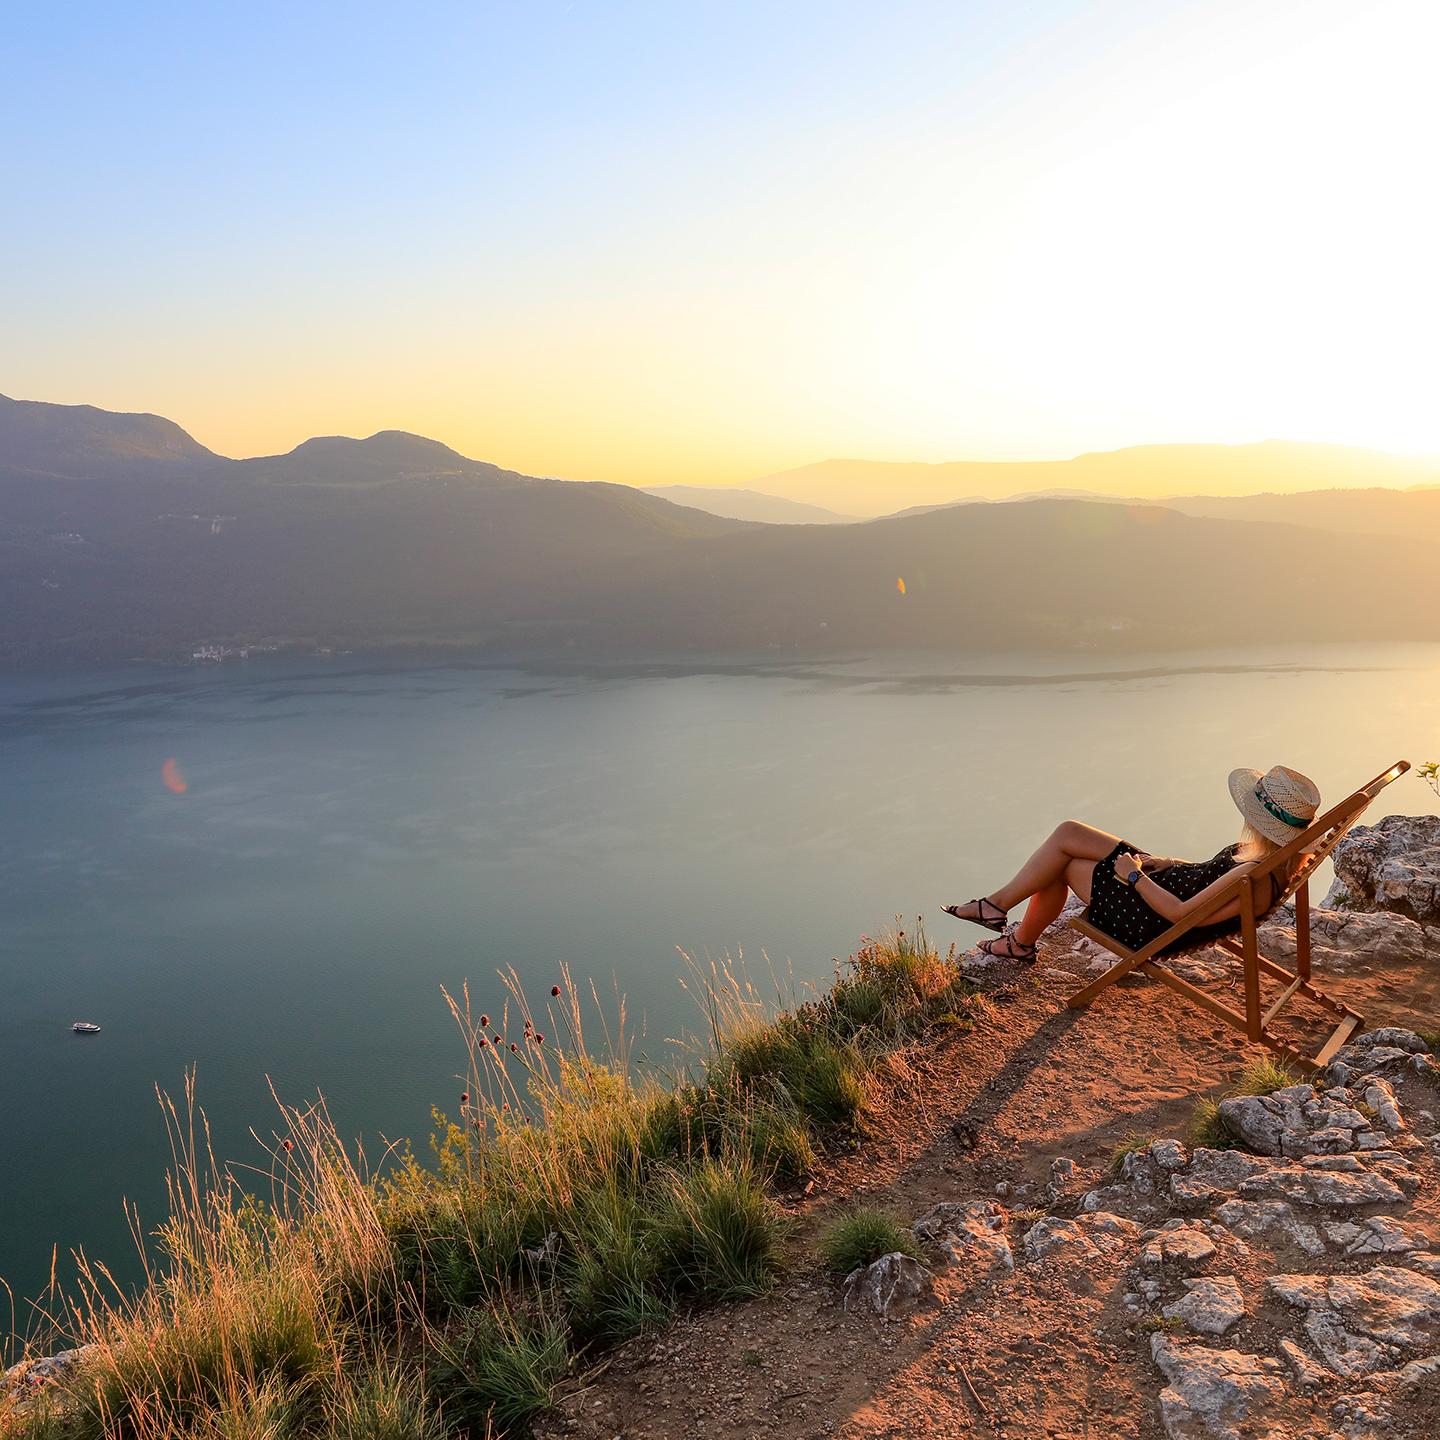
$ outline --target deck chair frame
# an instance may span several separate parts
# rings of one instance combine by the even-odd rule
[[[1117,963],[1068,998],[1069,1008],[1083,1008],[1123,977],[1137,970],[1157,980],[1255,1042],[1263,1044],[1308,1073],[1321,1069],[1363,1024],[1363,1016],[1311,985],[1310,878],[1386,786],[1411,767],[1402,759],[1325,813],[1301,834],[1221,891],[1204,908],[1182,918],[1144,947],[1131,951],[1089,923],[1085,914],[1070,920],[1071,927],[1118,957]],[[1159,965],[1162,952],[1239,896],[1240,935],[1211,942],[1242,961],[1245,1002],[1244,1014]],[[1293,972],[1261,955],[1258,949],[1256,883],[1299,855],[1306,855],[1276,905],[1293,897],[1295,904],[1296,967]],[[1296,996],[1304,997],[1338,1019],[1334,1029],[1314,1055],[1306,1055],[1271,1035],[1269,1026]],[[1262,1010],[1261,975],[1283,983],[1279,996]]]

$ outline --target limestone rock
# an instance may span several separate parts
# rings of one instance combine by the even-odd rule
[[[1344,1440],[1388,1440],[1393,1430],[1393,1417],[1389,1404],[1373,1395],[1360,1395],[1342,1396],[1332,1407],[1331,1414]]]
[[[1368,1076],[1361,1083],[1360,1087],[1364,1103],[1374,1110],[1381,1125],[1393,1135],[1405,1128],[1393,1088],[1384,1080],[1376,1076]]]
[[[1014,1256],[1005,1231],[1007,1212],[999,1205],[986,1199],[961,1203],[943,1202],[915,1221],[911,1228],[918,1241],[937,1252],[944,1264],[975,1267],[978,1278],[986,1279],[1009,1273],[1014,1267]]]
[[[82,1365],[94,1346],[86,1345],[77,1348],[64,1350],[52,1355],[21,1361],[0,1373],[0,1416],[4,1415],[6,1403],[12,1407],[15,1414],[23,1414],[34,1404],[41,1393],[71,1375]]]
[[[1430,1048],[1415,1031],[1401,1027],[1379,1027],[1374,1030],[1365,1032],[1352,1041],[1349,1048],[1357,1052],[1372,1050],[1379,1047],[1400,1049],[1412,1054],[1427,1054]]]
[[[1149,1154],[1154,1163],[1167,1173],[1183,1168],[1190,1160],[1184,1146],[1178,1141],[1173,1139],[1160,1139],[1152,1142]]]
[[[1331,1378],[1328,1372],[1309,1357],[1299,1345],[1289,1339],[1282,1339],[1278,1347],[1281,1357],[1290,1368],[1297,1389],[1303,1394],[1310,1393]]]
[[[1271,1276],[1266,1283],[1275,1295],[1305,1312],[1305,1331],[1330,1368],[1346,1378],[1359,1377],[1407,1361],[1416,1350],[1429,1349],[1440,1336],[1440,1283],[1410,1270],[1383,1264],[1361,1274]]]
[[[933,1278],[928,1268],[913,1258],[900,1252],[892,1252],[850,1273],[843,1285],[843,1304],[846,1311],[865,1310],[889,1321],[914,1309],[920,1301],[933,1293]]]
[[[1286,1164],[1252,1175],[1240,1183],[1240,1196],[1249,1199],[1280,1199],[1316,1207],[1345,1208],[1360,1206],[1405,1204],[1406,1192],[1391,1180],[1366,1168],[1353,1155],[1338,1156],[1307,1156],[1297,1163]]]
[[[1342,1249],[1346,1255],[1385,1254],[1406,1254],[1428,1248],[1423,1238],[1399,1222],[1387,1216],[1370,1216],[1354,1222],[1327,1222],[1322,1227],[1326,1238],[1330,1243]]]
[[[1172,1270],[1189,1273],[1202,1268],[1216,1253],[1217,1247],[1201,1226],[1194,1222],[1187,1222],[1180,1227],[1145,1231],[1142,1238],[1145,1242],[1140,1255],[1140,1264],[1147,1269]]]
[[[1440,925],[1423,926],[1407,916],[1385,911],[1352,911],[1317,907],[1311,911],[1312,958],[1323,968],[1343,971],[1360,958],[1371,964],[1399,965],[1424,955],[1440,952]],[[1280,964],[1293,967],[1297,956],[1294,923],[1278,912],[1275,918],[1261,926],[1257,937],[1262,954]]]
[[[1210,1204],[1233,1195],[1246,1180],[1262,1174],[1277,1162],[1246,1154],[1238,1150],[1214,1150],[1202,1147],[1195,1150],[1188,1166],[1171,1174],[1169,1184],[1172,1202],[1179,1208],[1191,1208]]]
[[[1163,1308],[1166,1318],[1179,1319],[1196,1332],[1221,1337],[1243,1318],[1245,1313],[1244,1297],[1234,1275],[1185,1280],[1186,1294]]]
[[[1285,1201],[1248,1201],[1236,1199],[1225,1202],[1216,1212],[1217,1218],[1237,1235],[1248,1240],[1274,1236],[1295,1246],[1308,1255],[1317,1256],[1325,1252],[1326,1246],[1315,1226],[1297,1218],[1293,1207]]]
[[[1039,1220],[1025,1233],[1023,1244],[1027,1260],[1034,1262],[1052,1257],[1094,1259],[1117,1248],[1140,1233],[1140,1227],[1128,1219],[1103,1212],[1078,1215],[1073,1221],[1048,1216]]]
[[[1338,886],[1343,886],[1349,904],[1404,915],[1429,926],[1440,924],[1440,816],[1406,816],[1390,815],[1373,826],[1356,826],[1340,841],[1332,855]]]
[[[1180,1345],[1158,1332],[1151,1336],[1151,1356],[1167,1383],[1160,1396],[1161,1419],[1169,1440],[1240,1440],[1241,1435],[1254,1436],[1266,1433],[1266,1417],[1283,1403],[1284,1389],[1280,1364],[1276,1360],[1233,1350],[1219,1351],[1196,1345]]]

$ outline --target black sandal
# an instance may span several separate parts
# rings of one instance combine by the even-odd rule
[[[998,933],[1003,933],[1008,923],[1008,913],[986,897],[982,897],[957,904],[943,906],[941,910],[959,920],[975,923]],[[998,919],[984,919],[984,909],[987,905],[998,914]],[[963,906],[976,906],[976,915],[963,915],[959,913]]]
[[[1011,960],[1022,963],[1033,963],[1038,957],[1038,945],[1018,941],[1012,929],[1008,930],[996,939],[980,943],[976,948],[993,958]],[[1007,948],[1000,949],[1002,941]]]

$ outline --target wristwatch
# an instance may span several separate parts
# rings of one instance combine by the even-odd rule
[[[1125,878],[1125,883],[1133,889],[1137,886],[1143,874],[1142,869],[1136,868],[1131,870]]]

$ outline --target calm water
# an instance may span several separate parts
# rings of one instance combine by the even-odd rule
[[[861,933],[986,889],[1057,819],[1076,814],[1162,853],[1210,855],[1237,829],[1223,779],[1235,764],[1294,763],[1338,797],[1397,758],[1440,753],[1440,648],[1108,661],[994,661],[952,671],[933,661],[585,672],[379,666],[354,660],[0,679],[0,887],[0,1274],[23,1296],[44,1284],[52,1248],[82,1245],[134,1274],[122,1196],[152,1225],[160,1213],[167,1148],[154,1087],[177,1091],[192,1064],[223,1155],[247,1162],[273,1121],[266,1077],[292,1102],[323,1091],[345,1134],[425,1137],[432,1102],[454,1109],[462,1055],[439,993],[468,979],[482,1008],[498,1000],[497,967],[513,964],[539,993],[562,963],[623,989],[652,1051],[695,1020],[676,951],[761,954],[805,979],[823,978]],[[1406,776],[1378,812],[1434,810],[1432,792]],[[979,935],[942,917],[930,928],[941,940]],[[177,795],[161,777],[172,757],[189,788]],[[68,1033],[77,1017],[104,1024],[99,1038]]]

